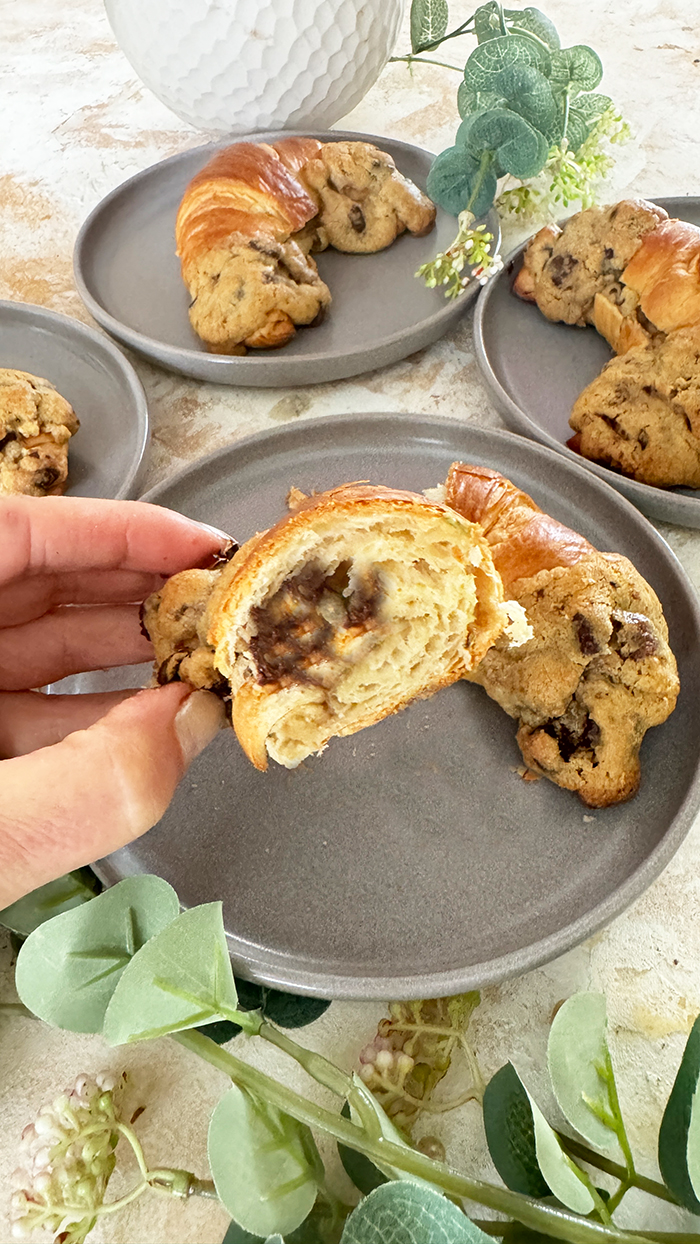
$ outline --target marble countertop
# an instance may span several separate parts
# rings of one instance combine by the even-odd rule
[[[72,281],[72,249],[79,226],[98,201],[126,178],[167,156],[203,142],[202,136],[169,112],[140,84],[115,42],[99,0],[26,0],[22,5],[1,0],[0,53],[9,70],[3,85],[3,153],[0,168],[0,298],[33,302],[91,323]],[[644,1173],[654,1174],[657,1128],[688,1031],[700,1009],[700,824],[696,823],[681,849],[654,885],[622,916],[577,949],[524,977],[486,989],[469,1031],[486,1076],[513,1055],[545,1107],[550,1102],[543,1072],[548,1023],[556,1003],[578,989],[602,990],[608,997],[612,1050],[634,1150]],[[504,426],[486,394],[474,361],[471,312],[433,347],[386,369],[341,382],[291,390],[238,389],[189,381],[133,358],[147,394],[153,422],[153,441],[145,486],[151,486],[207,452],[264,429],[335,413],[419,410],[489,427]],[[677,0],[643,0],[633,7],[606,0],[548,0],[545,7],[568,45],[589,42],[601,52],[606,66],[602,89],[613,96],[635,135],[621,155],[604,197],[700,194],[700,25],[697,7]],[[0,1027],[0,1187],[7,1190],[21,1130],[47,1099],[84,1071],[128,1069],[133,1094],[146,1106],[139,1131],[152,1163],[179,1165],[206,1175],[206,1127],[209,1113],[223,1090],[222,1076],[168,1040],[113,1050],[96,1038],[49,1030],[34,1020],[3,1017]],[[389,135],[438,151],[451,143],[456,123],[455,74],[439,66],[390,64],[360,105],[339,126]],[[97,1227],[89,1239],[118,1244],[219,1244],[229,1218],[215,1202],[183,1203],[152,1193]],[[383,1004],[339,1002],[301,1037],[350,1069],[385,1011]],[[493,1179],[478,1110],[468,1105],[430,1128],[444,1138],[452,1163],[477,1175]],[[626,1199],[618,1221],[652,1229],[691,1229],[698,1219],[634,1193]],[[658,523],[695,585],[700,587],[700,532]],[[275,1051],[260,1051],[240,1037],[235,1050],[306,1092],[305,1076]],[[1,997],[12,999],[12,955],[5,941],[0,948]],[[0,1202],[0,1241],[11,1239],[4,1197]],[[464,19],[473,9],[465,0],[452,0],[451,16]],[[114,1176],[114,1195],[130,1186],[131,1169]],[[519,239],[507,229],[505,249]],[[405,27],[400,50],[409,49]]]

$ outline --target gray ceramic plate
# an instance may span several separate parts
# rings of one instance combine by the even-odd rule
[[[130,498],[138,495],[140,474],[149,433],[148,411],[144,392],[134,370],[122,354],[108,339],[70,318],[34,305],[0,301],[0,366],[26,371],[48,379],[71,404],[80,420],[80,429],[70,441],[67,495],[109,498]]]
[[[568,422],[573,403],[586,385],[594,379],[613,354],[606,342],[592,327],[583,330],[547,321],[537,307],[512,295],[512,284],[521,266],[522,246],[507,258],[504,269],[485,289],[475,312],[475,354],[493,400],[510,428],[544,443],[609,482],[649,517],[700,528],[700,491],[682,488],[660,489],[628,479],[603,466],[588,462],[567,448],[565,442],[573,434]],[[700,225],[700,198],[660,198],[653,199],[673,216]]]
[[[603,547],[629,554],[663,600],[684,688],[676,713],[643,741],[643,787],[632,803],[589,815],[576,797],[545,782],[522,782],[514,724],[478,686],[460,683],[353,737],[332,740],[325,753],[291,772],[274,765],[267,774],[258,773],[243,756],[232,733],[225,730],[192,767],[164,819],[143,838],[100,863],[99,872],[110,883],[135,872],[156,872],[174,884],[185,906],[222,898],[234,968],[243,976],[291,990],[330,997],[418,997],[451,994],[524,971],[566,950],[616,915],[654,879],[681,841],[700,802],[698,763],[700,752],[700,617],[692,589],[668,546],[630,504],[588,472],[524,438],[419,415],[335,416],[261,434],[211,456],[148,494],[146,498],[226,529],[242,540],[281,516],[290,484],[308,491],[359,478],[417,490],[440,482],[456,457],[491,465],[506,472],[552,513]]]
[[[206,381],[260,387],[303,385],[340,379],[393,363],[439,339],[457,320],[481,288],[475,283],[456,302],[445,300],[443,291],[427,289],[414,275],[417,268],[451,243],[457,231],[456,219],[439,210],[435,229],[423,239],[404,235],[383,253],[361,256],[328,251],[317,256],[319,271],[331,290],[334,302],[320,327],[300,329],[294,339],[282,349],[253,352],[240,358],[209,354],[188,323],[188,298],[175,253],[174,228],[178,206],[188,182],[222,143],[190,150],[165,160],[125,182],[100,203],[82,227],[75,248],[75,279],[82,297],[97,322],[120,341],[167,368]],[[393,156],[400,171],[424,189],[433,156],[421,148],[383,137],[336,131],[311,135],[326,140],[372,140]],[[500,234],[497,215],[491,211],[487,223],[499,242]],[[256,141],[274,140],[288,135],[280,131],[254,135]]]

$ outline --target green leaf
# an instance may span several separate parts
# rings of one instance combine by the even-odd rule
[[[533,1118],[537,1161],[541,1171],[551,1191],[564,1205],[580,1214],[589,1214],[596,1206],[589,1179],[563,1150],[556,1134],[528,1092]]]
[[[617,1146],[616,1125],[616,1110],[611,1099],[611,1089],[614,1081],[606,1035],[607,1024],[605,998],[602,994],[581,992],[572,996],[560,1007],[551,1025],[547,1052],[549,1072],[556,1099],[566,1119],[593,1148],[608,1149]]]
[[[126,967],[149,939],[161,932],[178,916],[179,904],[175,891],[160,877],[144,875],[127,878],[91,901],[67,911],[40,925],[23,944],[17,961],[16,982],[19,996],[28,1008],[51,1025],[73,1031],[96,1033],[101,1030],[108,1005]]]
[[[659,1168],[664,1182],[679,1203],[695,1214],[700,1213],[700,1201],[696,1184],[700,1182],[698,1178],[697,1153],[695,1145],[697,1121],[694,1122],[691,1138],[691,1121],[698,1112],[697,1098],[700,1079],[700,1015],[695,1021],[689,1035],[678,1072],[664,1112],[659,1134],[658,1151]],[[692,1179],[689,1169],[689,1160],[693,1167]],[[690,1152],[689,1138],[692,1139],[692,1154]]]
[[[82,904],[96,897],[97,878],[86,869],[81,869],[63,876],[42,886],[0,911],[0,924],[25,938],[43,923],[57,915]]]
[[[255,986],[260,989],[261,1001],[257,1005],[265,1018],[283,1028],[296,1029],[304,1027],[316,1021],[330,1006],[329,1000],[290,994],[270,988]],[[247,1005],[242,1009],[249,1009]]]
[[[559,37],[553,23],[539,10],[533,7],[527,7],[522,10],[503,9],[503,14],[508,31],[533,35],[544,43],[552,50],[558,49],[560,45]],[[499,7],[493,0],[480,7],[475,14],[475,31],[479,43],[503,35],[499,13]]]
[[[315,1022],[330,1006],[330,1000],[294,995],[235,978],[238,999],[237,1010],[242,1011],[258,1010],[267,1019],[281,1027],[292,1029],[300,1028]],[[226,1043],[242,1031],[241,1025],[230,1021],[221,1021],[197,1026],[197,1030],[219,1044]]]
[[[560,108],[546,76],[533,67],[524,65],[513,65],[503,70],[495,79],[495,90],[501,94],[507,107],[521,116],[536,130],[543,133],[550,146],[561,139],[563,123]]]
[[[232,1220],[221,1244],[268,1244],[262,1236],[252,1234],[246,1231]],[[278,1235],[277,1240],[282,1239]],[[270,1239],[275,1240],[274,1236]]]
[[[255,1235],[285,1234],[294,1230],[304,1221],[314,1205],[323,1168],[309,1129],[271,1105],[257,1100],[234,1084],[217,1105],[211,1118],[208,1136],[208,1158],[217,1193],[225,1207],[239,1225]]]
[[[119,982],[107,1009],[103,1029],[104,1038],[113,1045],[160,1036],[210,1021],[231,1018],[241,1023],[237,1009],[237,995],[224,931],[221,903],[210,903],[187,910],[148,942],[130,962]],[[251,1016],[251,1031],[256,1028]]]
[[[421,51],[428,45],[441,41],[447,30],[448,20],[448,6],[446,0],[413,0],[411,7],[410,20],[410,30],[411,46],[414,53]]]
[[[497,179],[491,166],[482,168],[481,162],[464,148],[454,146],[438,155],[432,165],[427,180],[427,193],[443,210],[455,216],[468,207],[477,217],[485,214],[493,203],[497,188]]]
[[[458,109],[460,116],[464,119],[478,113],[495,108],[501,108],[506,106],[506,100],[494,91],[475,91],[463,80],[458,89]],[[459,139],[455,141],[459,146]]]
[[[523,10],[505,10],[506,21],[509,28],[513,33],[526,32],[540,39],[553,51],[559,49],[560,45],[559,37],[553,22],[541,11],[533,7],[527,7]]]
[[[570,107],[567,119],[566,137],[570,148],[575,154],[583,144],[588,136],[592,127],[578,112],[573,103]]]
[[[575,99],[573,105],[584,120],[590,123],[595,123],[612,105],[612,99],[606,95],[598,93],[582,94]]]
[[[466,151],[476,159],[485,151],[493,153],[502,169],[521,179],[529,178],[536,175],[544,166],[549,150],[549,144],[543,135],[520,116],[507,109],[485,112],[474,118],[466,138]]]
[[[533,1117],[529,1097],[512,1064],[508,1063],[494,1075],[486,1088],[483,1100],[483,1119],[489,1151],[493,1162],[502,1180],[510,1190],[534,1197],[548,1196],[550,1190],[542,1175],[537,1161]]]
[[[465,65],[464,76],[465,82],[473,91],[496,90],[495,82],[498,76],[504,69],[517,65],[529,66],[548,76],[550,69],[550,53],[538,43],[527,37],[514,35],[494,38],[477,46],[470,55]]]
[[[555,89],[586,92],[594,90],[601,80],[603,72],[602,61],[592,49],[584,44],[552,52],[550,78]]]
[[[337,1147],[340,1159],[346,1173],[354,1184],[363,1195],[367,1195],[376,1188],[387,1182],[388,1178],[370,1159],[363,1154],[339,1142]],[[351,1118],[351,1113],[349,1105],[346,1101],[340,1114],[346,1118]]]
[[[375,1190],[361,1202],[348,1218],[341,1237],[341,1244],[376,1244],[389,1241],[393,1244],[492,1244],[491,1238],[474,1225],[456,1205],[428,1187],[408,1182],[391,1182]]]

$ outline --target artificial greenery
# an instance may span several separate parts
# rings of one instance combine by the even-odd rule
[[[549,1032],[548,1065],[555,1098],[575,1137],[553,1129],[513,1064],[502,1066],[483,1091],[483,1116],[489,1150],[503,1185],[482,1181],[455,1170],[410,1141],[415,1119],[448,1106],[441,1083],[454,1055],[464,1057],[472,1080],[467,1096],[479,1103],[483,1088],[464,1034],[478,996],[395,1004],[360,1059],[361,1074],[349,1072],[303,1046],[265,1016],[262,990],[259,1009],[243,1009],[258,988],[241,984],[241,999],[228,957],[220,903],[210,903],[181,912],[174,892],[158,877],[135,877],[37,926],[18,952],[17,990],[29,1011],[55,1026],[101,1034],[115,1046],[166,1034],[220,1070],[230,1085],[212,1114],[208,1140],[211,1181],[178,1167],[150,1169],[131,1121],[121,1118],[117,1093],[108,1085],[82,1083],[44,1108],[22,1142],[32,1159],[13,1194],[12,1211],[18,1232],[48,1224],[63,1244],[81,1244],[103,1213],[114,1213],[150,1188],[181,1196],[217,1196],[233,1218],[225,1244],[372,1244],[389,1238],[396,1244],[481,1244],[496,1237],[510,1244],[542,1244],[551,1239],[575,1244],[689,1244],[698,1234],[623,1230],[615,1225],[615,1212],[631,1188],[700,1213],[700,1018],[693,1027],[658,1135],[662,1184],[637,1172],[619,1104],[602,995],[577,993],[560,1007]],[[203,1022],[235,1025],[248,1039],[270,1041],[337,1098],[336,1110],[325,1108],[221,1047],[197,1028]],[[354,1209],[331,1191],[315,1139],[317,1132],[334,1138],[362,1198]],[[130,1144],[139,1165],[139,1182],[118,1201],[104,1201],[120,1137]],[[302,1021],[296,1003],[272,991],[280,1015]],[[484,1221],[461,1208],[464,1200],[499,1213],[499,1221]],[[617,1183],[612,1193],[597,1188],[599,1170]]]
[[[441,208],[460,219],[460,232],[452,246],[417,271],[429,286],[444,285],[446,297],[456,297],[469,281],[463,270],[468,263],[482,282],[499,267],[484,237],[470,226],[495,205],[501,214],[513,213],[527,219],[555,214],[577,200],[585,208],[594,202],[598,184],[613,165],[609,146],[626,138],[630,132],[609,97],[596,91],[604,71],[598,54],[585,44],[564,48],[550,18],[536,8],[508,9],[493,0],[479,7],[471,16],[450,31],[447,0],[411,0],[411,54],[394,60],[442,64],[463,74],[455,98],[460,119],[453,145],[437,156],[428,175],[427,192]],[[462,68],[426,55],[449,41],[469,33],[478,40]]]

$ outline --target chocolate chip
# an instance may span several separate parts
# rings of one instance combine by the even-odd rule
[[[614,250],[610,247],[606,247],[604,251],[604,258],[609,260],[614,257]]]
[[[60,471],[55,468],[47,468],[39,472],[34,477],[34,486],[38,488],[47,490],[55,485],[58,481],[60,477]],[[35,452],[29,456],[39,456]]]
[[[649,442],[649,435],[645,429],[641,429],[637,436],[637,440],[641,448],[644,449],[648,446]]]
[[[177,652],[172,654],[161,663],[156,673],[156,680],[158,684],[162,686],[175,681],[180,681],[179,670],[181,663],[188,654],[185,652]]]
[[[613,635],[611,639],[611,644],[623,658],[637,661],[656,655],[659,650],[659,641],[650,619],[645,615],[629,611],[619,610],[612,614]]]
[[[555,286],[559,288],[577,265],[579,261],[573,256],[569,254],[567,255],[556,255],[546,263],[546,268],[549,276]]]
[[[591,656],[597,654],[601,649],[594,632],[592,622],[581,613],[577,612],[573,617],[572,621],[575,629],[581,653],[586,656]]]
[[[361,208],[358,204],[354,204],[349,210],[348,214],[348,218],[353,229],[358,233],[364,232],[366,227],[366,222],[364,214]]]

